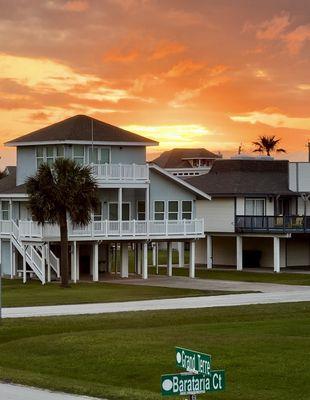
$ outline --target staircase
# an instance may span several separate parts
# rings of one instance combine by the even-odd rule
[[[60,277],[60,273],[59,260],[55,255],[49,248],[47,244],[41,243],[43,244],[34,243],[36,244],[23,244],[20,239],[19,232],[19,228],[17,224],[12,220],[12,224],[11,239],[14,246],[17,250],[26,260],[26,264],[31,268],[31,272],[35,273],[39,280],[44,284],[46,283],[46,266],[55,272],[58,279]],[[26,280],[26,271],[22,271],[24,272],[24,283]],[[48,277],[50,278],[50,272]]]

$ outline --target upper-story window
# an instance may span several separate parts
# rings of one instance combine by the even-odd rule
[[[99,147],[94,147],[89,148],[89,162],[93,164],[102,164],[109,163],[110,161],[110,152],[109,148]]]
[[[245,215],[252,216],[263,216],[265,213],[265,199],[262,198],[258,199],[252,198],[249,198],[245,199]]]
[[[10,209],[9,202],[10,201],[1,201],[1,219],[4,220],[9,220]]]
[[[140,220],[145,220],[146,215],[145,202],[144,200],[138,200],[137,205],[137,219]]]
[[[168,204],[168,219],[171,220],[178,220],[179,205],[178,201],[169,201]]]
[[[64,147],[61,145],[54,146],[50,145],[51,146],[40,146],[36,147],[36,155],[37,167],[39,167],[44,163],[46,163],[51,166],[57,158],[61,158],[64,157]]]
[[[188,219],[188,220],[192,219],[193,206],[192,201],[188,200],[190,201],[185,200],[187,201],[182,201],[182,219]]]
[[[82,165],[84,164],[85,157],[84,156],[84,146],[80,145],[74,145],[73,148],[73,159],[77,164]]]
[[[165,218],[165,201],[155,201],[154,204],[154,219],[157,220],[164,220]]]

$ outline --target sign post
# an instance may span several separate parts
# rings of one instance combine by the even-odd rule
[[[207,354],[179,347],[176,347],[176,366],[186,371],[180,373],[161,375],[161,394],[164,396],[185,396],[189,395],[189,400],[197,400],[197,395],[209,392],[222,391],[225,389],[225,370],[211,370],[211,356]]]

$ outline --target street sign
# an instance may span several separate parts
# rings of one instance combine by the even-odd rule
[[[181,368],[189,372],[199,373],[204,374],[209,374],[211,370],[211,356],[207,354],[194,351],[179,347],[176,347],[176,365]]]
[[[176,374],[169,374],[161,376],[161,394],[164,396],[193,395],[216,391],[221,391],[225,389],[225,371],[223,370],[214,371],[210,371],[209,375],[203,374],[182,373]]]

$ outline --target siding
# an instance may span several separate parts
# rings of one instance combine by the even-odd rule
[[[23,184],[27,178],[34,175],[36,171],[36,166],[35,147],[33,146],[23,146],[17,148],[17,169],[16,184],[19,185]]]
[[[211,200],[198,200],[196,203],[196,214],[197,218],[204,218],[205,224],[205,232],[234,232],[234,207],[235,207],[233,198],[221,198],[215,198]]]

